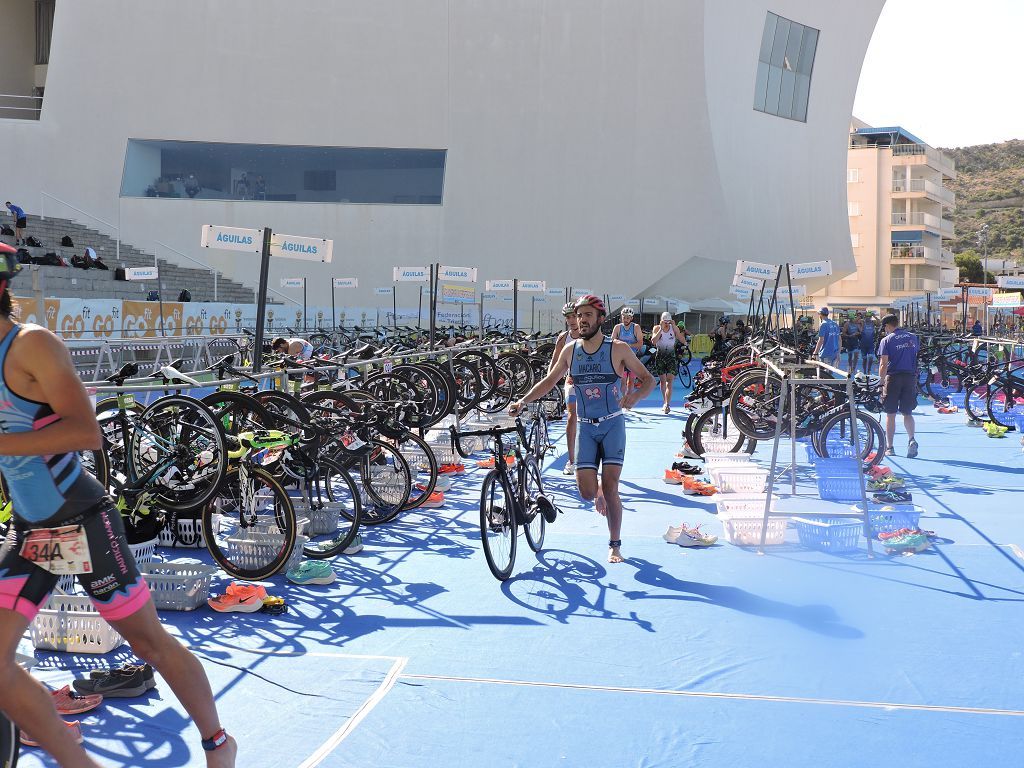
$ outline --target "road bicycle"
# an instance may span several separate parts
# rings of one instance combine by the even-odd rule
[[[496,427],[484,430],[460,431],[453,426],[449,428],[453,449],[467,460],[472,454],[461,445],[462,438],[481,437],[489,439],[495,467],[484,477],[480,499],[480,532],[485,558],[493,576],[502,581],[509,579],[514,566],[518,535],[521,527],[529,547],[536,553],[543,548],[547,523],[556,520],[558,510],[544,494],[540,471],[536,460],[530,452],[524,453],[523,448],[528,446],[528,439],[521,420],[517,418],[514,426],[502,428]],[[515,461],[513,468],[506,464],[505,458],[510,449],[514,453]],[[507,449],[503,439],[515,435],[516,439]]]

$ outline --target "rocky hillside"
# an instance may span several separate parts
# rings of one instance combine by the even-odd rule
[[[958,179],[949,185],[958,197],[954,218],[956,237],[953,248],[956,253],[971,249],[978,250],[977,235],[982,223],[989,224],[989,253],[990,257],[1024,259],[1024,140],[1012,140],[1006,142],[941,150],[954,158],[958,172]]]

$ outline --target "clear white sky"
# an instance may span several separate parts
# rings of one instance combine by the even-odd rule
[[[899,125],[934,147],[956,147],[1024,138],[1024,0],[887,0],[868,50],[855,102],[854,115],[876,127]]]

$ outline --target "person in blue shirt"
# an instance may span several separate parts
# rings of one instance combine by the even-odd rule
[[[981,323],[980,319],[976,319],[972,327],[971,331],[972,335],[977,336],[981,336],[983,333],[983,327]]]
[[[817,340],[813,354],[822,362],[835,367],[839,366],[841,331],[837,323],[829,319],[829,308],[823,308],[818,311],[821,320]]]
[[[24,244],[24,231],[27,225],[27,216],[24,210],[10,201],[6,201],[6,206],[15,220],[15,246]]]
[[[871,375],[874,364],[876,339],[876,328],[874,318],[870,317],[864,317],[861,328],[860,343],[862,358],[862,364],[864,375]]]
[[[886,455],[895,455],[893,446],[897,411],[901,413],[908,436],[907,458],[916,458],[919,447],[915,437],[915,423],[912,413],[917,404],[917,381],[919,342],[918,337],[899,327],[899,318],[894,314],[889,314],[882,319],[883,337],[878,347],[879,363],[879,376],[882,382],[882,407],[887,416],[886,430],[887,442]]]

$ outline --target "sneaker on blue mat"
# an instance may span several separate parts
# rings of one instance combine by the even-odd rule
[[[915,438],[908,442],[907,458],[913,458],[917,457],[919,448],[918,444]]]
[[[307,560],[286,573],[286,578],[293,583],[301,585],[308,585],[312,584],[323,585],[334,583],[336,575],[328,562],[321,560]]]
[[[357,534],[351,543],[342,553],[346,555],[351,555],[359,553],[363,549],[363,545],[361,535]]]

